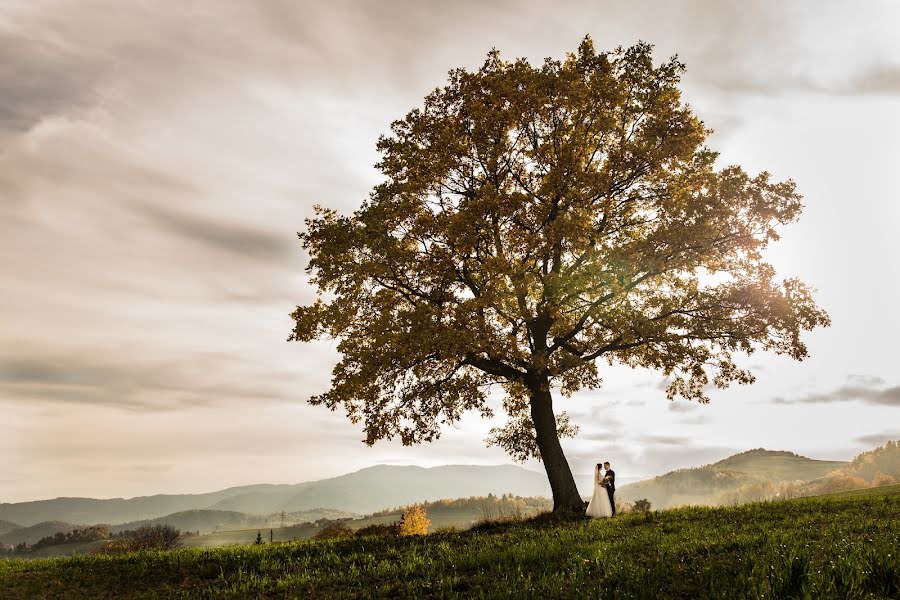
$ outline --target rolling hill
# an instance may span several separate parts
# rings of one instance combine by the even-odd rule
[[[621,486],[617,491],[617,498],[631,502],[639,498],[648,498],[654,507],[661,508],[689,504],[710,505],[722,503],[726,494],[757,484],[761,486],[786,482],[817,480],[834,471],[845,467],[850,463],[839,461],[826,461],[811,459],[791,452],[756,449],[734,455],[716,463],[694,468],[681,469],[651,479]]]
[[[270,484],[236,487],[205,494],[161,495],[122,499],[61,498],[29,502],[0,504],[0,519],[28,526],[50,521],[86,524],[103,523],[113,525],[153,519],[185,511],[200,510],[230,511],[262,515],[281,511],[296,512],[326,507],[334,510],[357,513],[373,512],[388,507],[427,500],[509,493],[522,496],[549,495],[549,486],[544,474],[511,465],[491,466],[452,465],[431,468],[379,465],[337,477],[304,483],[277,485]]]
[[[0,520],[0,535],[5,534],[14,530],[22,528],[22,526],[18,524],[7,521]]]
[[[13,546],[21,542],[32,544],[45,537],[53,535],[60,532],[69,532],[82,526],[60,521],[46,521],[26,527],[18,528],[0,535],[0,545],[4,544]]]

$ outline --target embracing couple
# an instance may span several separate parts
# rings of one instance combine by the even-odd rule
[[[586,515],[595,518],[608,518],[615,515],[615,505],[614,501],[615,483],[615,472],[612,470],[609,462],[605,462],[596,464],[594,476],[594,488],[593,495],[586,510]]]

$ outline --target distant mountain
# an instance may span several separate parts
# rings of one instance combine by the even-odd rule
[[[259,528],[280,527],[282,518],[278,513],[263,515],[232,511],[214,510],[191,510],[171,514],[153,519],[137,521],[114,525],[109,527],[111,534],[144,526],[170,525],[183,532],[198,531],[202,534],[218,531]],[[286,524],[308,523],[324,517],[331,519],[358,516],[353,513],[337,510],[323,509],[309,511],[285,513]]]
[[[513,466],[445,466],[430,468],[380,465],[331,479],[234,495],[215,504],[211,508],[255,512],[274,512],[278,510],[296,511],[323,506],[360,513],[367,513],[389,507],[429,500],[509,493],[522,496],[548,495],[550,491],[544,474]]]
[[[716,463],[700,467],[677,470],[651,479],[621,486],[617,491],[617,498],[628,501],[644,498],[649,499],[655,508],[692,504],[715,504],[726,503],[730,493],[756,485],[765,486],[788,482],[816,480],[836,470],[846,467],[849,463],[841,461],[826,461],[811,459],[791,452],[756,449],[734,455]]]
[[[119,498],[109,499],[74,498],[66,497],[28,502],[14,503],[0,503],[0,518],[26,525],[55,520],[87,524],[103,523],[116,524],[131,521],[154,518],[182,511],[208,507],[233,494],[241,494],[255,489],[275,486],[260,485],[237,487],[206,494],[158,495],[123,499]]]
[[[11,545],[15,545],[21,542],[32,544],[45,537],[54,535],[59,532],[68,532],[83,526],[59,521],[49,521],[39,523],[26,527],[18,528],[4,534],[0,535],[0,544]]]
[[[22,528],[22,526],[18,524],[7,521],[0,520],[0,536],[14,530]]]
[[[83,524],[103,523],[113,525],[154,519],[175,513],[196,510],[229,511],[261,515],[283,511],[292,512],[307,511],[321,507],[355,513],[370,513],[384,508],[428,500],[509,493],[522,496],[549,495],[550,489],[544,474],[511,465],[497,466],[480,466],[462,465],[431,468],[379,465],[334,478],[291,485],[254,485],[231,488],[207,494],[161,495],[122,499],[61,498],[29,502],[0,504],[0,519],[28,526],[54,520]]]
[[[203,533],[219,530],[244,529],[255,527],[264,527],[268,521],[267,517],[260,515],[253,515],[241,512],[214,510],[188,510],[157,518],[114,525],[109,527],[111,533],[134,529],[144,526],[170,525],[184,532],[198,530]]]

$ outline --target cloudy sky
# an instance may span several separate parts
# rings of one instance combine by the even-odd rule
[[[745,360],[759,375],[753,387],[713,392],[710,406],[667,402],[656,374],[607,368],[604,388],[560,402],[583,432],[564,444],[582,487],[596,459],[611,459],[623,481],[711,461],[754,447],[792,450],[817,458],[844,459],[900,435],[900,317],[900,178],[900,5],[890,0],[865,2],[615,2],[597,0],[574,3],[365,1],[157,2],[0,0],[0,503],[76,494],[100,497],[207,491],[251,482],[290,483],[331,476],[376,464],[505,463],[508,458],[482,441],[492,423],[469,419],[428,447],[363,446],[361,432],[338,414],[304,404],[307,396],[324,390],[336,356],[330,344],[286,344],[292,308],[311,299],[296,234],[315,202],[351,212],[377,180],[375,139],[458,66],[476,67],[493,46],[507,57],[561,57],[589,33],[601,49],[645,40],[655,44],[659,60],[677,53],[688,66],[682,89],[702,119],[716,131],[709,144],[722,153],[721,162],[796,180],[806,199],[806,212],[769,254],[781,273],[813,284],[834,325],[807,336],[812,357],[803,363],[757,354]]]

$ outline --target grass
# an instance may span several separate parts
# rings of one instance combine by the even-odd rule
[[[336,541],[301,541],[270,545],[138,553],[114,557],[99,556],[0,561],[0,598],[287,598],[300,597],[365,598],[465,597],[486,598],[900,598],[900,494],[862,497],[825,497],[720,508],[686,508],[656,513],[624,515],[610,521],[555,522],[547,518],[416,538],[359,538]]]
[[[829,494],[828,497],[839,498],[856,498],[875,497],[900,496],[900,483],[894,485],[857,489]]]

